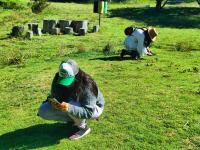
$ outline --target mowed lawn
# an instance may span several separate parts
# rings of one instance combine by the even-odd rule
[[[109,4],[109,9],[108,14],[102,16],[100,32],[96,33],[89,33],[85,36],[63,35],[50,35],[46,34],[40,37],[34,36],[32,40],[8,38],[8,35],[11,31],[13,24],[22,25],[31,22],[38,22],[42,29],[42,19],[70,19],[79,20],[87,19],[89,22],[89,30],[90,32],[94,24],[98,24],[98,15],[92,12],[93,8],[92,4],[60,3],[51,3],[49,7],[39,14],[33,14],[30,9],[23,4],[25,8],[21,10],[6,10],[0,9],[0,115],[0,150],[15,149],[33,149],[84,150],[104,150],[117,149],[121,150],[144,149],[154,150],[161,149],[200,149],[200,35],[200,9],[196,3],[190,3],[178,5],[167,5],[161,14],[154,11],[154,2],[150,2],[151,8],[144,7],[148,2],[141,3],[117,4]],[[67,139],[70,127],[67,124],[43,120],[36,115],[39,106],[49,93],[52,79],[57,71],[60,60],[73,59],[77,61],[81,68],[95,79],[105,98],[106,104],[104,112],[99,121],[91,120],[87,123],[92,128],[92,132],[84,138],[78,141],[71,141]],[[159,35],[155,43],[153,43],[152,49],[157,55],[150,57],[145,57],[141,60],[131,60],[128,56],[124,61],[119,60],[119,50],[123,48],[122,44],[125,37],[123,32],[125,27],[130,25],[139,26],[153,26],[158,30]],[[111,54],[107,56],[103,56],[103,48],[108,44],[112,45]]]

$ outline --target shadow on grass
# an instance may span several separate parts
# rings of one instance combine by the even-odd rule
[[[110,61],[120,61],[129,60],[133,60],[133,61],[135,60],[130,57],[125,57],[122,59],[121,60],[120,56],[111,56],[109,57],[103,57],[88,59],[91,60],[97,60]]]
[[[71,126],[71,125],[56,123],[54,124],[41,124],[18,130],[4,134],[0,136],[0,149],[4,150],[9,149],[31,149],[43,147],[53,145],[58,144],[60,140],[64,138],[68,138],[76,129]]]
[[[82,4],[89,3],[92,1],[90,0],[48,0],[48,2],[57,2],[70,3],[78,3]]]
[[[165,8],[159,13],[154,9],[156,8],[136,8],[132,7],[134,8],[122,8],[110,10],[110,12],[111,12],[109,17],[119,17],[140,22],[147,24],[147,26],[158,26],[163,27],[182,28],[200,28],[200,8],[196,7],[173,7]]]

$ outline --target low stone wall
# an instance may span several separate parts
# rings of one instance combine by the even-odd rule
[[[69,20],[59,19],[61,20],[55,19],[44,19],[43,22],[43,29],[39,28],[39,27],[38,23],[28,23],[28,32],[26,28],[26,32],[25,37],[29,39],[30,39],[34,36],[33,35],[41,36],[44,32],[44,34],[47,33],[54,35],[65,34],[71,34],[75,33],[75,34],[84,36],[85,35],[88,33],[88,21],[86,20]],[[23,26],[14,26],[12,29],[12,31],[11,36],[16,37],[18,37],[24,34],[25,30],[25,27]],[[94,25],[93,28],[92,32],[98,32],[99,30],[99,25]]]
[[[88,21],[86,20],[82,20],[78,21],[74,20],[63,20],[65,19],[59,20],[54,19],[49,20],[45,19],[44,21],[43,19],[43,33],[58,34],[60,33],[54,31],[57,30],[57,31],[59,30],[55,28],[60,28],[59,32],[63,34],[67,34],[72,33],[72,30],[69,28],[72,28],[74,33],[77,33],[81,35],[85,35],[87,33],[88,29]],[[83,34],[83,29],[84,31],[85,34]]]

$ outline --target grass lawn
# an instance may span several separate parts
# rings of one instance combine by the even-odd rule
[[[15,149],[45,149],[94,150],[117,149],[121,150],[144,149],[154,150],[161,149],[200,149],[200,35],[200,9],[196,3],[190,3],[173,6],[169,5],[160,13],[156,13],[153,7],[154,3],[150,1],[150,8],[144,8],[144,5],[149,4],[147,1],[142,4],[138,3],[134,3],[109,4],[109,9],[108,13],[102,17],[100,32],[96,33],[89,33],[85,36],[63,35],[50,35],[46,34],[40,37],[34,36],[32,40],[9,38],[7,34],[10,34],[13,24],[22,25],[31,22],[38,22],[42,29],[42,20],[51,18],[62,19],[75,19],[73,20],[86,19],[89,21],[89,29],[91,30],[94,24],[98,24],[98,15],[92,12],[93,8],[92,4],[62,3],[53,3],[40,14],[33,14],[29,8],[25,7],[20,10],[10,10],[0,9],[0,104],[0,150]],[[94,78],[104,95],[106,102],[105,110],[99,121],[89,121],[88,123],[92,130],[91,134],[78,141],[71,141],[66,138],[69,133],[70,127],[66,124],[50,121],[46,121],[36,116],[38,108],[49,92],[52,79],[57,71],[60,60],[70,59],[76,60],[82,69],[88,73]],[[125,37],[123,32],[125,27],[130,25],[139,26],[154,26],[160,32],[156,42],[152,44],[152,49],[157,55],[150,57],[146,56],[141,60],[132,60],[127,57],[124,61],[119,61],[119,50],[123,48],[122,44]],[[113,48],[112,53],[108,56],[103,55],[102,50],[107,44],[111,44]],[[21,0],[22,4],[27,1]]]

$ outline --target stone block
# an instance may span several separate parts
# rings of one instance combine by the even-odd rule
[[[59,20],[59,25],[62,33],[63,32],[64,34],[65,28],[66,27],[70,27],[72,21],[70,20]]]
[[[28,23],[28,29],[34,32],[33,30],[37,30],[35,29],[38,28],[38,23]]]
[[[71,27],[65,27],[64,32],[64,34],[72,34],[73,32],[73,28]]]
[[[45,20],[47,19],[43,20],[43,30],[42,28],[43,33],[48,33],[50,30],[49,24],[50,20]]]
[[[99,31],[99,25],[94,25],[93,27],[93,31],[94,33]]]
[[[72,21],[71,26],[72,27],[74,32],[79,33],[79,31],[82,27],[83,28],[86,30],[87,33],[88,27],[88,21],[87,20],[84,20],[80,21]]]
[[[59,21],[57,20],[49,20],[49,24],[48,28],[49,26],[48,30],[49,28],[49,32],[51,32],[53,28],[54,31],[56,29],[54,28],[59,28]]]
[[[26,34],[26,38],[28,39],[32,39],[33,37],[33,31],[28,31]]]
[[[42,35],[42,31],[41,28],[37,28],[36,35],[41,36]]]
[[[37,34],[38,28],[38,24],[32,24],[32,28],[33,34]]]
[[[51,32],[50,33],[54,35],[56,35],[60,34],[60,28],[55,28],[51,29]]]
[[[88,31],[84,28],[80,28],[78,33],[79,35],[83,35],[84,36],[87,32]]]

